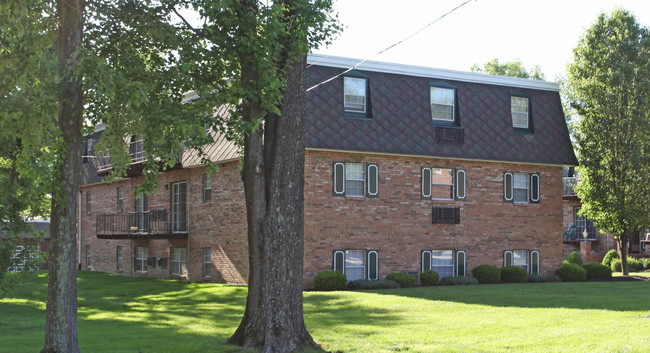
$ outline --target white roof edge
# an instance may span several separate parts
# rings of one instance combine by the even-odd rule
[[[554,82],[492,75],[481,73],[450,70],[385,62],[371,61],[369,60],[356,67],[361,70],[424,77],[430,78],[454,80],[458,81],[524,88],[559,92],[559,84]],[[349,69],[364,60],[341,57],[309,53],[307,60],[308,65],[317,65]]]

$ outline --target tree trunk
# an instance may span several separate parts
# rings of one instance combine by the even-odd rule
[[[77,332],[77,273],[76,240],[76,197],[79,191],[80,181],[83,113],[83,97],[81,75],[78,74],[79,51],[82,37],[84,0],[58,0],[59,27],[58,50],[62,79],[59,97],[59,128],[63,139],[59,146],[60,155],[52,201],[51,244],[49,252],[49,267],[48,294],[46,314],[45,343],[42,353],[74,353],[79,352]]]
[[[629,275],[629,270],[627,258],[628,255],[629,237],[626,230],[626,233],[620,236],[619,235],[618,242],[621,254],[621,262],[622,274],[626,276]]]
[[[306,57],[289,64],[286,76],[286,85],[281,107],[281,115],[266,116],[263,139],[259,130],[248,134],[245,142],[243,175],[248,216],[249,260],[250,264],[249,291],[244,317],[239,327],[228,343],[249,347],[261,348],[263,353],[273,353],[302,351],[306,348],[318,348],[305,327],[303,311],[302,280],[304,241],[304,174],[305,152],[305,76]]]

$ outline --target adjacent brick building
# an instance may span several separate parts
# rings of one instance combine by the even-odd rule
[[[307,142],[305,169],[305,229],[304,286],[310,288],[317,272],[334,269],[344,272],[349,279],[382,277],[393,271],[417,273],[433,268],[442,275],[468,275],[473,267],[482,264],[512,264],[526,268],[530,273],[549,274],[561,264],[563,251],[562,168],[576,164],[562,110],[557,85],[553,83],[392,64],[369,62],[348,73],[343,72],[357,61],[341,58],[310,56],[308,69]],[[209,155],[220,164],[220,171],[210,176],[191,151],[185,151],[178,167],[161,175],[159,191],[145,198],[136,198],[131,191],[144,180],[137,172],[137,138],[133,141],[134,171],[129,177],[108,185],[100,179],[107,170],[99,158],[88,158],[85,167],[86,182],[81,191],[82,215],[80,225],[83,268],[129,275],[245,284],[248,273],[247,242],[243,186],[238,168],[240,155],[234,146],[217,135]],[[101,127],[87,139],[94,141],[101,137]],[[330,83],[318,84],[336,76]],[[92,141],[87,155],[92,155]]]

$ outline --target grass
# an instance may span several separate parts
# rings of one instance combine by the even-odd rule
[[[650,322],[648,318],[650,281],[638,282],[604,282],[513,284],[469,286],[430,287],[362,292],[305,292],[305,306],[306,323],[315,340],[329,351],[360,352],[646,352],[650,344]],[[88,352],[233,352],[238,348],[220,344],[237,328],[245,304],[246,288],[219,284],[202,284],[112,276],[104,273],[82,271],[79,275],[79,337],[81,351]],[[46,273],[39,273],[0,301],[0,352],[35,352],[43,347],[46,288]]]
[[[636,276],[650,278],[650,272],[630,272],[629,275],[632,276]],[[621,276],[623,275],[622,272],[615,272],[611,275],[616,276]]]

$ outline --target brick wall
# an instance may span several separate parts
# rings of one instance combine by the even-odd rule
[[[315,151],[309,150],[306,157],[305,174],[305,225],[304,286],[313,287],[313,277],[319,272],[332,269],[334,250],[377,250],[379,254],[379,278],[395,271],[419,271],[421,267],[421,250],[450,249],[466,251],[468,276],[472,267],[482,264],[503,265],[503,251],[508,250],[539,250],[541,274],[551,274],[562,262],[562,171],[561,167],[393,156]],[[204,203],[202,199],[202,175],[207,171],[201,167],[167,172],[162,175],[158,192],[149,197],[149,208],[170,208],[169,182],[188,181],[188,240],[106,240],[97,238],[95,230],[95,215],[103,213],[116,213],[116,191],[118,186],[124,187],[124,213],[135,210],[132,190],[142,182],[142,178],[123,180],[110,184],[90,185],[82,187],[82,268],[86,268],[84,246],[91,245],[93,270],[116,273],[116,248],[122,245],[124,253],[124,275],[141,275],[164,278],[170,277],[170,247],[184,247],[188,249],[188,280],[236,283],[244,283],[248,275],[246,220],[242,183],[237,161],[221,165],[221,170],[212,176],[212,202]],[[333,197],[332,170],[335,161],[369,163],[376,163],[379,168],[379,198],[359,198]],[[444,167],[465,169],[467,178],[466,201],[435,201],[421,198],[421,167]],[[540,203],[519,204],[503,202],[503,172],[540,173]],[[134,273],[133,259],[135,246],[148,246],[149,256],[168,257],[168,266],[151,268],[145,273]],[[461,207],[461,224],[432,224],[432,206]],[[207,247],[212,250],[212,278],[203,278],[203,248]],[[88,191],[92,192],[92,213],[86,213],[85,199]]]

